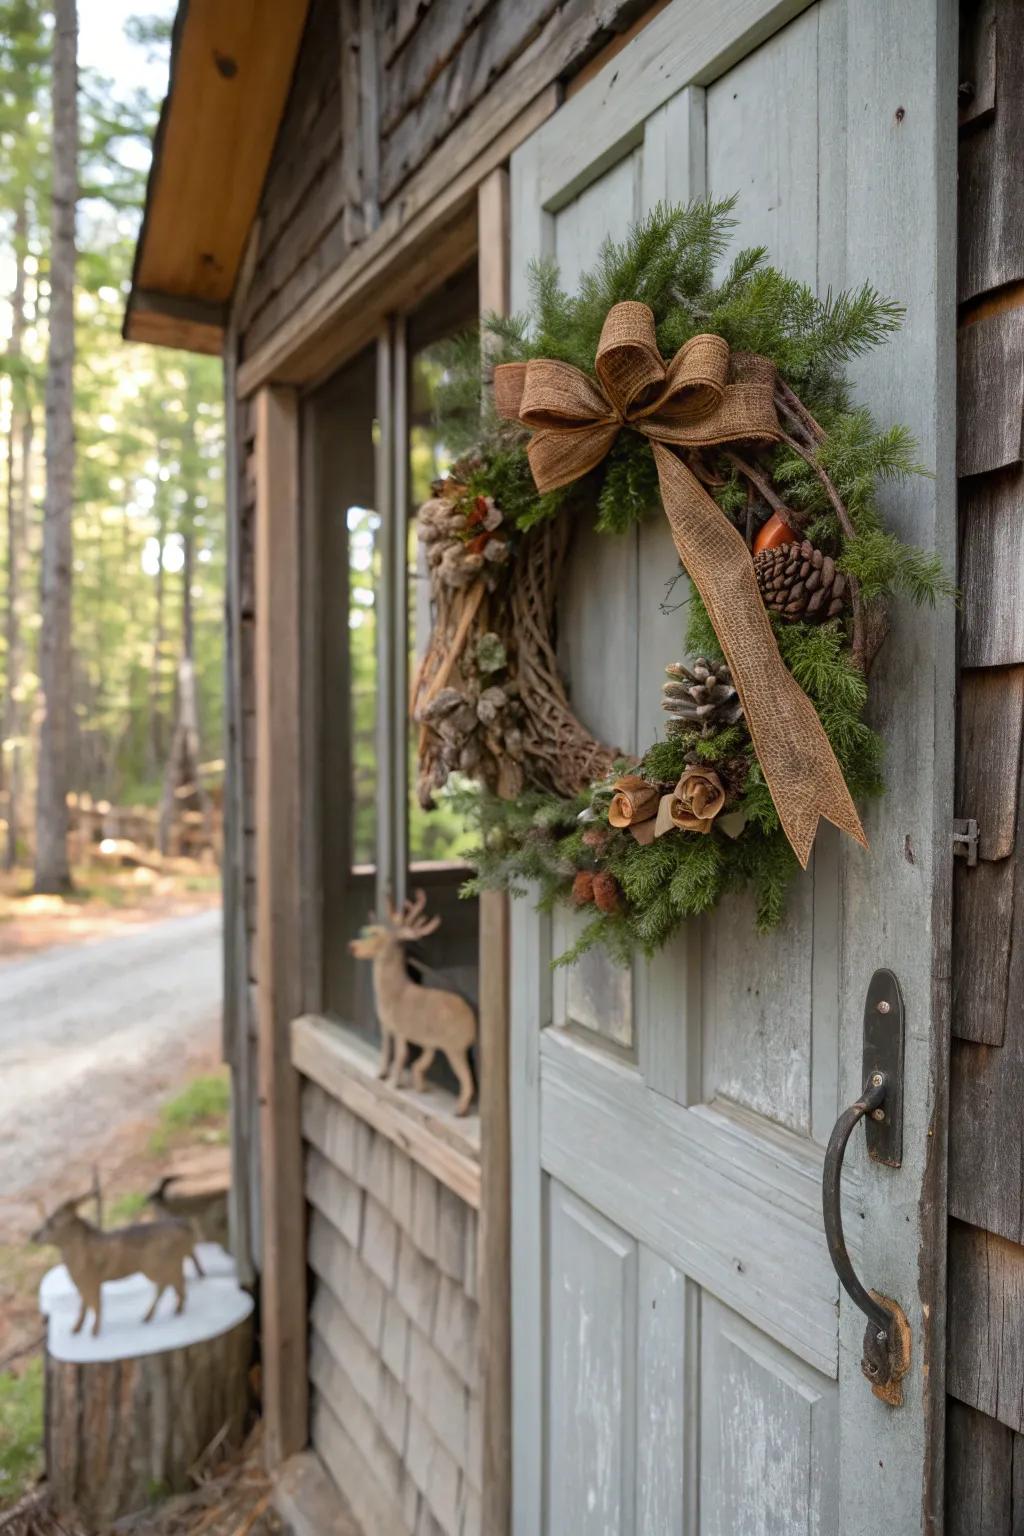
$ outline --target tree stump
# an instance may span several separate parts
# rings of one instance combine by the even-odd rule
[[[248,1375],[252,1345],[252,1299],[228,1275],[189,1280],[185,1312],[175,1315],[173,1294],[166,1294],[151,1324],[140,1323],[152,1297],[152,1286],[140,1275],[104,1286],[104,1321],[100,1335],[71,1332],[78,1308],[77,1293],[60,1269],[47,1276],[41,1297],[49,1316],[45,1374],[47,1482],[55,1511],[76,1515],[88,1530],[100,1532],[122,1516],[141,1510],[163,1497],[195,1487],[195,1472],[212,1456],[242,1444],[248,1408]]]

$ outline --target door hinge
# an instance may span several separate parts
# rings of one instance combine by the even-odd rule
[[[955,857],[966,858],[969,867],[977,866],[978,860],[979,828],[977,820],[970,818],[953,820],[953,853]]]

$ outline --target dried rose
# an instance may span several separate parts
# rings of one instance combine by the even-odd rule
[[[723,808],[726,798],[725,790],[717,774],[709,768],[692,766],[684,770],[672,794],[670,811],[673,823],[684,830],[706,833],[710,830],[713,820]]]
[[[609,825],[618,828],[626,828],[637,822],[643,822],[655,815],[658,807],[659,795],[657,788],[639,776],[627,775],[615,781],[608,816]]]

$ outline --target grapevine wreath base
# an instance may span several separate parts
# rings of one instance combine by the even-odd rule
[[[903,544],[882,522],[876,486],[918,473],[912,439],[900,425],[880,429],[849,397],[842,366],[898,329],[902,310],[869,287],[823,300],[767,264],[765,249],[741,250],[717,286],[713,277],[732,227],[732,201],[656,209],[621,245],[608,244],[574,297],[563,292],[551,265],[535,267],[532,316],[488,319],[495,391],[481,418],[479,337],[464,338],[449,358],[441,411],[445,439],[464,455],[418,515],[433,598],[433,634],[412,689],[412,715],[419,727],[420,799],[426,806],[442,790],[480,829],[473,889],[539,884],[542,905],[569,902],[590,916],[566,961],[599,942],[620,960],[659,948],[686,917],[711,910],[728,891],[752,887],[761,930],[781,922],[787,885],[807,859],[820,816],[864,843],[854,801],[882,792],[882,742],[866,721],[867,675],[885,637],[887,600],[899,593],[929,604],[953,592],[937,558]],[[572,530],[585,517],[610,536],[663,514],[692,587],[683,652],[661,683],[666,732],[637,761],[598,741],[575,719],[556,662],[557,598]]]

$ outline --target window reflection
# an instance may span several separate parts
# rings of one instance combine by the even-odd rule
[[[346,515],[349,557],[349,606],[348,617],[349,639],[352,825],[352,861],[356,868],[375,864],[376,795],[377,627],[377,600],[381,580],[378,513],[360,506],[349,506]]]
[[[433,482],[450,471],[454,458],[436,424],[437,391],[443,380],[446,342],[437,342],[413,353],[409,365],[409,480],[411,504],[407,536],[409,676],[414,677],[428,642],[431,618],[427,569],[416,533],[416,510],[431,494]],[[409,755],[407,771],[409,819],[409,862],[460,862],[475,840],[442,794],[437,796],[434,810],[426,811],[420,806],[416,793],[417,763],[417,733],[414,725],[409,734]]]

